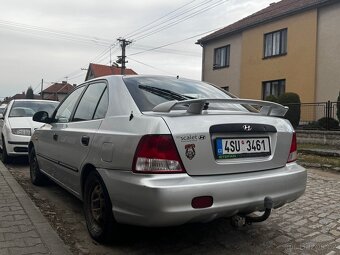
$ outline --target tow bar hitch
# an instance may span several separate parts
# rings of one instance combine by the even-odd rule
[[[265,210],[263,214],[259,216],[254,216],[240,215],[240,214],[232,216],[231,219],[231,225],[235,227],[239,227],[247,225],[247,224],[250,225],[254,222],[260,222],[265,221],[269,217],[271,213],[271,209],[273,208],[273,202],[272,198],[268,197],[265,197],[264,202],[264,204]]]

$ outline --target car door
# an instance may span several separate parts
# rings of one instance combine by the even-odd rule
[[[57,148],[59,155],[59,163],[58,170],[55,174],[55,177],[77,195],[80,195],[80,181],[81,167],[89,152],[94,137],[97,132],[106,113],[108,102],[107,86],[104,81],[89,84],[85,91],[82,95],[75,109],[71,119],[67,124],[55,124],[60,126],[57,132]]]
[[[56,174],[60,165],[60,148],[58,138],[60,130],[64,129],[68,124],[71,120],[72,114],[80,98],[86,87],[87,86],[81,86],[76,89],[61,103],[56,112],[52,118],[52,123],[46,124],[39,130],[36,131],[36,135],[33,136],[36,151],[39,163],[40,169],[49,175],[53,178],[56,178]]]

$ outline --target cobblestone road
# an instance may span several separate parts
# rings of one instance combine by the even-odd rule
[[[340,254],[340,175],[323,172],[319,170],[308,170],[308,184],[306,192],[301,198],[294,202],[274,211],[267,221],[236,229],[232,228],[227,219],[222,219],[206,224],[194,224],[170,228],[153,229],[132,227],[127,227],[123,233],[124,237],[122,242],[106,245],[99,245],[93,242],[88,236],[84,222],[84,218],[80,209],[81,205],[76,199],[54,184],[41,188],[30,186],[35,191],[34,196],[38,196],[44,200],[50,200],[58,215],[62,215],[64,227],[70,227],[71,234],[69,238],[73,238],[73,245],[76,251],[85,254],[201,254],[290,254],[330,255]],[[23,172],[27,174],[28,169],[24,167],[20,169],[12,169],[11,172],[19,178],[26,178],[24,173],[21,177],[17,174]]]

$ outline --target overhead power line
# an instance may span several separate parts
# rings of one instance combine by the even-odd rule
[[[165,47],[179,43],[195,38],[202,36],[206,34],[214,32],[219,30],[223,28],[224,28],[224,26],[219,28],[211,30],[198,34],[197,34],[193,36],[187,37],[187,38],[176,41],[166,44],[149,49],[145,50],[135,53],[130,54],[129,56],[137,55],[142,54],[146,52],[154,51]]]
[[[169,48],[159,48],[161,49],[157,49],[153,50],[156,51],[158,53],[173,54],[187,56],[191,56],[193,57],[202,56],[196,52],[190,51],[181,50]],[[154,48],[154,46],[149,46],[137,44],[133,44],[130,49],[149,50]]]
[[[224,3],[229,0],[219,0],[214,2],[210,1],[208,5],[201,8],[193,12],[188,12],[188,14],[183,16],[181,15],[174,17],[180,19],[175,19],[169,20],[172,22],[167,22],[163,25],[162,23],[154,27],[150,30],[134,38],[133,40],[136,41],[140,40],[160,32],[165,30],[178,24],[198,15],[218,6]],[[208,3],[203,3],[206,4]]]
[[[102,46],[106,46],[110,45],[110,40],[102,38],[96,37],[77,34],[62,31],[47,29],[47,28],[29,25],[22,23],[15,22],[6,20],[0,20],[0,27],[13,31],[20,32],[28,33],[40,36],[47,36],[70,41],[76,42],[84,44],[93,44]]]
[[[127,58],[138,63],[146,66],[151,68],[162,72],[165,73],[176,76],[177,74],[172,73],[168,71],[163,70],[159,68],[153,66],[145,63],[139,60],[134,59],[130,57],[125,57]]]
[[[173,11],[163,16],[171,16],[169,17],[168,17],[164,20],[159,19],[159,22],[153,22],[153,24],[147,28],[146,28],[139,32],[132,35],[129,36],[132,37],[142,36],[149,32],[154,30],[158,28],[162,25],[168,23],[169,23],[186,14],[194,11],[198,8],[204,9],[205,7],[204,5],[212,4],[215,0],[209,1],[211,0],[204,0],[196,5],[188,6],[179,12],[175,13],[177,12]],[[181,8],[177,8],[176,10],[183,9]],[[173,15],[168,15],[168,14],[172,14]]]
[[[135,30],[130,33],[125,35],[124,38],[135,36],[135,35],[139,33],[136,33],[151,25],[158,22],[159,21],[183,8],[188,5],[198,0],[193,0],[183,5],[168,13],[143,26]]]
[[[184,21],[209,10],[229,0],[220,0],[202,1],[197,3],[198,0],[192,0],[156,20],[158,22],[152,22],[139,28],[127,35],[136,35],[136,40],[140,40],[178,24]],[[17,30],[30,31],[35,32],[38,34],[50,34],[68,40],[91,42],[107,47],[107,48],[94,58],[91,62],[97,61],[100,62],[109,55],[119,50],[117,46],[118,44],[106,39],[95,37],[78,35],[59,31],[46,29],[41,27],[29,26],[24,24],[5,21],[0,20],[0,27],[8,27]],[[180,40],[160,46],[148,48],[147,46],[136,45],[135,48],[145,48],[142,51],[130,54],[130,56],[141,54],[145,52],[155,51],[159,50],[171,54],[191,54],[193,53],[183,52],[173,49],[162,49],[168,46],[175,44],[221,29],[221,28],[212,30]],[[69,80],[76,79],[84,74],[80,68],[67,75]],[[166,73],[167,72],[151,65],[144,63],[141,61],[129,57],[131,60],[152,68]],[[63,79],[62,78],[57,80],[58,82]]]

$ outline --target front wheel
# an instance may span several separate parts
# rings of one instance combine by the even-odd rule
[[[9,162],[10,158],[7,152],[6,145],[5,140],[4,142],[4,137],[2,137],[2,155],[1,159],[4,164],[10,163]]]
[[[35,185],[40,186],[44,185],[47,181],[47,178],[40,170],[36,155],[35,150],[36,149],[32,148],[29,153],[29,158],[30,172],[30,176],[31,182]]]
[[[113,218],[112,207],[110,199],[105,185],[97,171],[92,171],[87,178],[85,182],[84,191],[84,212],[88,230],[91,237],[95,240],[99,242],[105,242],[113,239],[113,231],[117,224]]]

